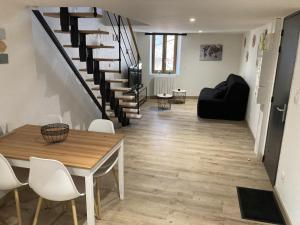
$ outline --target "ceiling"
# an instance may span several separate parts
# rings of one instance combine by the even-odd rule
[[[243,32],[270,22],[274,18],[286,16],[300,9],[300,0],[25,0],[28,4],[32,3],[40,6],[44,5],[55,6],[59,6],[65,4],[76,6],[96,6],[112,12],[114,12],[148,25],[149,26],[135,26],[136,31],[176,32],[184,32],[193,33],[199,30],[206,32]],[[188,21],[192,16],[197,20],[193,23]]]

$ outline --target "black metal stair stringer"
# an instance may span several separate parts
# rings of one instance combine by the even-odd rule
[[[59,41],[51,29],[42,15],[39,10],[32,10],[33,13],[36,17],[44,29],[55,45],[74,73],[75,75],[78,79],[93,101],[104,116],[103,119],[108,119],[108,116],[106,115],[105,106],[103,108],[88,86],[85,81],[76,67],[73,63],[73,62],[68,55]]]

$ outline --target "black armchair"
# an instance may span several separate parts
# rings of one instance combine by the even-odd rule
[[[227,80],[219,84],[214,88],[204,88],[200,93],[198,101],[197,113],[199,117],[206,118],[215,119],[238,120],[244,120],[247,106],[249,91],[249,87],[245,80],[241,77],[233,74],[230,74],[227,79]]]

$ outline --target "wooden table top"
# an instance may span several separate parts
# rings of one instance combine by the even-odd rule
[[[119,143],[123,140],[125,136],[120,134],[112,134],[93,132],[74,130],[70,130],[68,137],[64,142],[52,144],[47,144],[44,140],[40,132],[40,126],[30,125],[26,125],[16,129],[6,136],[0,138],[0,153],[9,158],[23,160],[28,160],[31,156],[50,159],[58,160],[66,166],[78,168],[89,169],[93,168],[97,163],[101,159]]]

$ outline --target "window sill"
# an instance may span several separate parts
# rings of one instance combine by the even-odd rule
[[[180,75],[176,73],[177,74],[164,74],[162,73],[158,74],[154,73],[150,73],[149,75],[155,77],[175,77]]]

